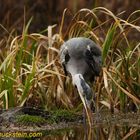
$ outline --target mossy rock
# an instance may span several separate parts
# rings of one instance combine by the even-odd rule
[[[16,122],[20,124],[27,125],[40,125],[46,122],[46,120],[42,117],[40,116],[36,116],[25,114],[21,115],[16,116]]]
[[[64,110],[61,109],[59,110],[55,110],[50,112],[50,117],[46,120],[51,123],[67,122],[71,122],[75,121],[79,119],[78,115],[74,112],[68,110],[62,109]]]

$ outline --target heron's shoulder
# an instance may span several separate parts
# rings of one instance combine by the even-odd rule
[[[102,50],[101,52],[101,48],[97,45],[92,43],[88,45],[87,46],[87,52],[88,50],[90,54],[91,53],[93,55],[97,56],[101,56]]]
[[[101,50],[100,48],[95,42],[88,38],[84,37],[74,37],[76,38],[72,38],[66,41],[61,47],[60,53],[63,52],[67,51],[68,50],[71,52],[79,50],[78,51],[78,52],[83,51],[90,50],[91,52],[92,53],[96,55],[101,55]]]
[[[88,44],[86,43],[92,43],[92,40],[88,38],[84,37],[76,37],[72,38],[68,40],[63,44],[67,45],[71,45],[70,46],[77,44],[86,44],[84,43]]]
[[[83,37],[74,37],[76,38],[72,38],[66,41],[61,47],[61,48],[65,48],[69,47],[70,48],[77,47],[86,46],[84,45],[92,43],[90,39]]]

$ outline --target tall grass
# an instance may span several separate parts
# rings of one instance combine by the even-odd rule
[[[136,11],[129,16],[127,20],[120,19],[120,15],[126,13],[122,13],[115,15],[110,11],[102,7],[97,7],[92,10],[86,9],[82,9],[73,16],[70,23],[67,26],[67,31],[63,31],[68,10],[64,10],[60,27],[59,34],[53,34],[52,31],[57,26],[49,26],[48,29],[41,33],[27,33],[31,23],[31,19],[23,30],[22,35],[16,36],[10,35],[8,40],[5,42],[8,44],[1,44],[0,60],[0,104],[1,108],[6,108],[27,105],[31,105],[41,107],[48,109],[54,107],[64,107],[71,108],[76,107],[80,110],[81,104],[77,92],[71,84],[71,79],[65,76],[63,72],[62,67],[59,61],[59,50],[64,40],[74,37],[83,36],[90,38],[96,42],[102,49],[102,62],[103,68],[100,75],[92,85],[97,98],[97,105],[98,109],[107,108],[111,109],[111,111],[129,111],[139,110],[140,99],[139,95],[140,91],[140,40],[133,38],[131,33],[140,34],[140,26],[136,25],[140,18],[134,18],[139,11]],[[42,35],[45,31],[49,35]],[[103,20],[101,17],[107,17]]]

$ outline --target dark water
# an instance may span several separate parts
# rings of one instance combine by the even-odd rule
[[[138,126],[133,126],[117,125],[117,124],[109,126],[110,125],[104,125],[100,124],[95,126],[92,128],[87,127],[83,125],[76,125],[76,124],[73,126],[71,126],[67,128],[63,129],[40,132],[42,133],[42,136],[40,137],[21,138],[0,138],[0,139],[7,140],[29,140],[33,139],[38,140],[140,140],[140,127]]]
[[[121,114],[111,115],[104,113],[100,118],[100,122],[102,123],[98,123],[91,128],[85,125],[78,125],[76,124],[66,129],[60,130],[58,132],[58,130],[51,133],[44,133],[44,136],[39,140],[140,140],[140,113],[133,113]]]
[[[40,138],[40,140],[140,140],[140,128],[136,127],[126,126],[115,125],[109,126],[98,125],[92,128],[84,127],[81,125],[82,126],[77,126],[73,127],[63,130],[59,131],[59,134],[58,131]]]
[[[38,132],[38,133],[42,134],[40,136],[38,135],[37,137],[37,132],[34,132],[32,130],[32,136],[29,134],[31,134],[28,130],[26,136],[28,136],[28,138],[13,138],[7,137],[9,138],[3,137],[3,139],[0,135],[0,139],[7,140],[32,140],[32,139],[39,140],[140,140],[140,113],[134,113],[120,114],[112,115],[105,113],[106,114],[102,114],[99,118],[99,121],[97,122],[90,128],[88,125],[76,123],[74,124],[68,124],[64,126],[62,125],[61,130],[59,126],[57,130],[56,129],[58,125],[56,123],[55,127],[51,128],[49,131],[46,130],[42,132]],[[36,130],[36,128],[33,129]],[[1,131],[1,126],[0,129]]]

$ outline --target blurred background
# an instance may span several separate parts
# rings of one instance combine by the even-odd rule
[[[92,9],[96,7],[102,6],[110,10],[115,14],[117,14],[125,10],[125,14],[124,15],[123,13],[121,18],[127,18],[129,14],[138,9],[139,9],[140,5],[140,1],[138,0],[0,0],[0,24],[2,24],[9,32],[15,28],[17,32],[17,33],[21,33],[23,28],[24,18],[24,14],[25,16],[26,22],[33,16],[33,20],[29,30],[32,32],[39,32],[45,29],[48,25],[59,24],[61,20],[62,14],[65,8],[68,8],[70,12],[67,13],[67,17],[66,22],[69,22],[70,19],[68,17],[73,15],[77,11],[82,8],[87,8]],[[0,27],[0,32],[1,32],[0,36],[2,36],[6,32],[1,28]],[[105,18],[107,17],[102,17]],[[24,13],[25,10],[25,14]]]

